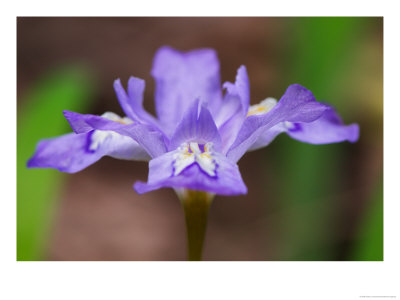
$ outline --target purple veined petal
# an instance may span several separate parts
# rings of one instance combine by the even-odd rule
[[[223,100],[223,104],[215,118],[221,136],[223,148],[221,152],[225,154],[233,143],[246,117],[249,108],[250,96],[249,80],[245,66],[241,66],[237,72],[235,83],[225,82],[224,87],[227,91]]]
[[[94,130],[113,131],[121,135],[129,137],[143,147],[151,157],[156,157],[166,152],[166,144],[165,146],[166,139],[163,133],[155,129],[151,126],[137,123],[130,124],[126,124],[99,116],[87,114],[81,114],[68,111],[64,111],[65,116],[72,128],[77,133],[84,133],[90,130]],[[83,126],[83,121],[86,126]]]
[[[109,156],[120,159],[133,160],[141,160],[148,161],[150,157],[139,144],[127,137],[118,135],[112,132],[91,131],[89,132],[80,134],[72,133],[55,138],[45,139],[38,143],[35,153],[32,158],[28,161],[27,166],[30,168],[53,168],[63,172],[70,173],[78,172],[96,162],[104,156]]]
[[[88,114],[82,114],[66,110],[62,112],[75,133],[85,133],[95,129],[108,130],[120,129],[119,128],[135,123],[131,119],[124,117],[122,118],[116,114],[111,112],[107,112],[100,116],[96,115]]]
[[[127,116],[136,122],[151,125],[160,130],[160,127],[157,120],[143,108],[143,97],[145,86],[145,81],[141,79],[131,76],[128,81],[127,89],[128,93],[126,93],[121,83],[120,79],[114,80],[114,88],[119,102],[123,110]]]
[[[223,86],[226,90],[226,93],[223,100],[222,99],[222,104],[218,112],[214,118],[217,125],[219,127],[229,120],[232,116],[239,112],[244,116],[246,116],[249,106],[250,96],[249,81],[246,68],[242,65],[238,70],[236,76],[235,83],[225,82]]]
[[[157,115],[164,129],[168,135],[172,134],[176,126],[181,120],[184,114],[196,99],[200,99],[201,103],[207,103],[207,106],[212,114],[217,111],[221,104],[220,71],[218,58],[216,52],[211,49],[200,49],[188,52],[181,52],[169,47],[162,47],[157,52],[154,59],[152,71],[152,75],[155,79],[156,83],[155,100]]]
[[[99,116],[88,114],[82,114],[66,110],[64,110],[63,113],[64,116],[68,122],[73,131],[78,134],[82,133],[86,133],[93,130],[92,126],[88,125],[86,121],[91,118],[102,118]]]
[[[128,125],[124,127],[121,127],[115,130],[119,134],[131,137],[133,139],[137,142],[146,150],[149,155],[153,158],[157,157],[163,154],[168,150],[166,146],[167,140],[163,133],[153,130],[146,125],[138,124],[131,124],[133,125]]]
[[[284,123],[280,123],[260,134],[259,136],[255,143],[246,151],[251,151],[259,149],[264,147],[270,144],[275,138],[275,137],[284,132],[288,132],[288,128]]]
[[[193,141],[195,141],[201,144],[205,144],[208,142],[213,142],[214,148],[218,151],[221,146],[221,139],[218,130],[210,113],[207,108],[200,104],[200,101],[197,99],[189,108],[182,119],[179,123],[172,137],[168,148],[170,151],[176,149],[183,143],[187,143]]]
[[[348,141],[353,143],[357,141],[359,137],[359,128],[358,124],[345,125],[340,117],[333,108],[329,108],[323,113],[321,117],[314,121],[309,123],[295,123],[292,127],[287,130],[287,134],[294,139],[311,144],[321,144],[334,143]]]
[[[250,147],[256,142],[260,135],[281,122],[290,122],[294,123],[299,122],[311,122],[319,118],[328,107],[324,104],[317,102],[311,91],[310,91],[298,84],[294,84],[289,86],[285,93],[277,104],[272,110],[265,114],[259,115],[252,115],[246,118],[238,134],[236,139],[226,155],[232,161],[237,162]]]
[[[116,95],[121,107],[126,115],[132,119],[137,119],[137,115],[134,111],[132,105],[133,103],[137,103],[138,105],[142,105],[143,99],[143,94],[145,86],[145,81],[137,78],[134,78],[135,82],[135,88],[133,94],[132,92],[132,97],[129,97],[124,88],[122,84],[120,79],[116,79],[113,84]]]
[[[227,94],[231,96],[237,96],[240,102],[241,106],[241,110],[242,114],[246,115],[250,104],[250,85],[246,67],[242,64],[237,71],[237,74],[235,79],[235,83],[233,84],[229,82],[225,82],[223,86],[227,91]]]
[[[194,163],[190,165],[177,175],[174,175],[174,171],[173,164],[175,156],[175,151],[171,151],[150,161],[149,166],[149,175],[147,183],[141,182],[136,182],[134,186],[135,190],[140,194],[166,187],[173,188],[183,188],[206,191],[212,193],[224,195],[230,195],[247,194],[247,189],[242,179],[237,165],[229,160],[224,156],[215,152],[214,156],[217,162],[216,176],[210,176],[202,170],[198,163]]]
[[[307,123],[298,123],[282,122],[267,130],[260,135],[257,140],[248,150],[249,151],[255,150],[267,146],[278,135],[284,132],[294,139],[307,143],[314,144],[324,144],[348,141],[353,143],[357,141],[359,136],[359,128],[358,124],[345,125],[340,117],[334,109],[330,107],[315,121]]]

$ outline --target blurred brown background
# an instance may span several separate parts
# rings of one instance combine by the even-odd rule
[[[211,208],[204,252],[204,260],[333,260],[362,259],[356,254],[364,231],[359,229],[369,214],[369,207],[377,201],[382,202],[382,193],[378,192],[382,175],[382,18],[356,18],[352,21],[336,19],[329,21],[328,32],[313,36],[317,26],[327,26],[324,20],[307,18],[18,18],[17,54],[18,114],[28,105],[30,89],[41,76],[65,65],[83,65],[92,75],[94,90],[90,107],[80,112],[98,114],[108,111],[122,114],[112,86],[114,80],[119,77],[125,85],[130,75],[146,79],[145,107],[153,113],[154,82],[150,74],[153,55],[160,46],[169,45],[181,50],[209,47],[217,50],[221,64],[221,82],[234,81],[237,68],[242,64],[246,65],[251,83],[251,100],[252,105],[269,96],[279,99],[289,84],[301,83],[314,92],[318,100],[324,100],[336,106],[346,123],[358,122],[361,128],[361,137],[358,143],[308,147],[281,135],[267,148],[246,154],[238,164],[249,191],[248,195],[235,197],[216,197]],[[147,180],[147,164],[103,158],[100,162],[76,174],[63,174],[61,188],[53,197],[55,205],[52,213],[50,229],[44,243],[43,260],[186,260],[186,242],[183,212],[173,191],[168,189],[159,190],[143,195],[136,194],[131,185],[137,180]],[[339,48],[327,50],[326,59],[321,48],[332,44]],[[317,160],[312,164],[308,163],[313,157]],[[18,181],[19,189],[25,183]],[[372,199],[377,192],[379,200]],[[335,35],[337,27],[342,31]],[[306,60],[318,63],[313,65]]]

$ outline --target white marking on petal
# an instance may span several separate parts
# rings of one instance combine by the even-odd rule
[[[284,121],[283,124],[285,127],[285,128],[290,129],[296,128],[295,127],[294,123],[288,121]]]
[[[174,155],[174,164],[173,162],[174,170],[174,175],[178,175],[180,173],[187,167],[195,162],[195,160],[194,153],[190,153],[189,150],[189,145],[185,143],[186,144],[182,144],[176,151],[178,152]]]
[[[198,143],[194,142],[191,142],[190,145],[190,149],[193,153],[197,154],[202,152],[201,151],[199,147]]]
[[[277,104],[277,100],[273,98],[266,98],[258,104],[250,106],[247,116],[256,115],[260,115],[264,114],[268,112]]]
[[[118,115],[112,112],[106,112],[101,115],[101,117],[102,117],[112,121],[119,122],[119,123],[129,125],[127,124],[132,124],[133,122],[134,121],[127,117],[121,117]]]
[[[109,139],[121,137],[122,136],[117,133],[112,131],[109,131],[95,130],[91,136],[91,143],[89,149],[89,150],[94,151],[98,149],[105,141]]]
[[[113,131],[103,130],[94,130],[93,134],[91,136],[91,142],[88,150],[95,151],[96,151],[106,140],[118,138],[116,139],[124,139],[127,141],[132,141],[132,139],[128,137],[124,136],[121,135]],[[112,112],[106,112],[100,116],[103,117],[103,118],[123,124],[129,125],[128,124],[133,124],[133,121],[127,117],[121,117],[118,115]]]
[[[204,145],[204,151],[201,150],[199,144],[196,142],[192,142],[189,144],[185,143],[180,146],[176,151],[173,164],[174,170],[173,176],[178,175],[185,169],[196,162],[202,170],[210,176],[214,177],[216,174],[217,163],[212,151],[213,143],[208,143]]]

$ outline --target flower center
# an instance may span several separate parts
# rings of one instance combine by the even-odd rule
[[[129,140],[130,138],[125,136],[121,136],[121,135],[113,131],[101,130],[94,130],[90,137],[90,144],[88,148],[91,151],[95,151],[107,140],[115,138],[123,138]],[[121,117],[114,113],[110,112],[105,112],[101,117],[126,125],[134,123],[133,122],[133,121],[127,117]]]
[[[275,106],[277,102],[276,99],[272,98],[266,98],[266,99],[262,101],[258,104],[250,106],[249,111],[248,109],[247,117],[253,115],[260,115],[264,114],[268,112]]]
[[[207,174],[212,177],[216,176],[216,172],[217,164],[215,159],[213,155],[212,149],[213,143],[207,143],[203,145],[200,145],[196,142],[192,142],[188,143],[184,143],[176,150],[176,154],[174,155],[173,170],[173,175],[175,176],[181,173],[185,169],[195,163]]]

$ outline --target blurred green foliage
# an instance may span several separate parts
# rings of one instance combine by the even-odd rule
[[[358,55],[359,48],[355,46],[360,43],[360,39],[368,25],[366,18],[350,17],[314,17],[312,18],[293,18],[289,24],[292,31],[290,35],[292,44],[287,50],[288,52],[285,61],[288,75],[283,83],[284,87],[296,82],[310,88],[319,101],[326,101],[332,104],[332,101],[339,109],[345,99],[339,97],[341,88],[339,83],[341,78],[349,75],[353,67],[352,63]]]
[[[40,139],[52,137],[68,132],[69,125],[62,114],[62,110],[72,110],[83,111],[90,104],[89,100],[92,92],[90,77],[82,68],[67,67],[53,71],[37,81],[25,96],[23,110],[19,112],[17,123],[17,260],[21,261],[42,260],[49,231],[57,193],[62,183],[62,175],[57,170],[49,169],[27,169],[26,164],[29,158],[33,155],[36,145]]]
[[[285,218],[281,230],[282,234],[279,260],[331,260],[344,259],[334,255],[334,249],[339,245],[332,245],[332,236],[337,235],[337,228],[331,224],[338,224],[337,200],[334,196],[340,188],[341,167],[346,163],[344,153],[353,145],[344,143],[325,145],[312,145],[299,142],[286,137],[280,137],[274,145],[275,149],[276,161],[280,163],[274,167],[278,172],[278,188],[280,209]],[[343,96],[344,87],[342,78],[353,74],[352,70],[355,66],[351,63],[358,55],[359,47],[354,46],[363,38],[365,32],[368,28],[368,18],[291,18],[288,27],[288,35],[291,39],[282,63],[286,65],[285,78],[282,82],[282,89],[293,83],[298,83],[312,90],[318,101],[325,101],[337,108],[339,114],[343,116],[346,123],[358,121],[356,120],[346,120],[346,100]],[[384,247],[378,244],[372,239],[369,243],[362,246],[368,248]],[[382,220],[373,219],[378,223]],[[356,256],[355,260],[362,259]],[[378,259],[379,255],[373,258]]]
[[[383,234],[384,230],[383,225],[383,182],[380,181],[373,195],[369,201],[365,211],[359,224],[356,236],[359,237],[354,246],[351,259],[355,260],[372,261],[383,261],[383,244],[384,238]]]

